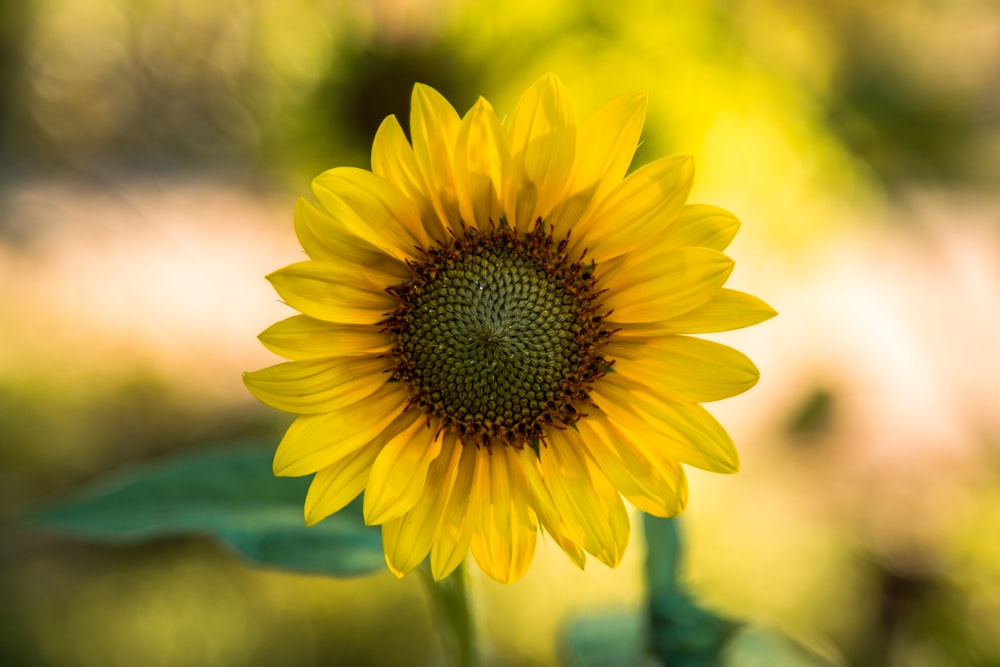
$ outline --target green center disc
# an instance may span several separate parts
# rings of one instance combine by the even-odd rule
[[[563,244],[557,244],[539,229],[519,238],[507,227],[490,234],[470,232],[450,246],[427,251],[427,261],[411,265],[416,280],[389,290],[402,304],[385,322],[396,338],[394,353],[399,359],[395,377],[411,386],[414,401],[447,424],[456,426],[463,440],[486,444],[496,439],[519,446],[541,436],[544,423],[570,424],[580,417],[574,404],[587,399],[585,387],[608,368],[596,350],[608,333],[601,328],[603,318],[595,314],[596,298],[592,268],[566,259]]]
[[[554,283],[530,258],[517,255],[514,249],[499,247],[465,255],[430,281],[413,299],[406,329],[400,337],[401,347],[412,368],[413,380],[423,395],[456,421],[511,427],[520,422],[535,420],[559,394],[563,383],[576,366],[579,347],[573,340],[580,329],[578,303],[573,295]]]

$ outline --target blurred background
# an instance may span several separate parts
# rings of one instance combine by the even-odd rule
[[[115,548],[56,539],[12,528],[17,513],[129,465],[252,434],[278,437],[292,418],[258,405],[244,390],[239,373],[276,362],[254,339],[260,330],[289,314],[262,276],[301,257],[291,224],[294,201],[319,171],[342,164],[367,167],[373,131],[388,113],[407,125],[410,89],[416,80],[437,87],[462,113],[482,94],[507,114],[525,87],[550,70],[563,79],[581,120],[615,95],[640,90],[651,94],[647,122],[636,165],[670,153],[693,153],[699,169],[692,199],[730,208],[744,223],[730,251],[738,265],[729,285],[765,297],[782,315],[762,326],[714,337],[747,352],[763,371],[760,385],[746,395],[711,406],[742,450],[743,471],[727,478],[691,470],[691,502],[682,523],[686,539],[685,583],[707,607],[794,638],[843,664],[870,666],[1000,665],[1000,185],[1000,5],[994,0],[839,0],[821,3],[745,0],[686,3],[648,0],[464,2],[453,0],[37,0],[0,3],[0,592],[0,664],[79,667],[435,664],[442,650],[424,592],[415,576],[398,582],[387,572],[344,582],[249,569],[212,542],[179,539]],[[521,583],[503,588],[472,571],[480,635],[497,664],[556,665],[565,659],[566,624],[582,616],[639,608],[643,601],[641,530],[636,529],[626,561],[615,571],[593,562],[583,574],[548,542]]]

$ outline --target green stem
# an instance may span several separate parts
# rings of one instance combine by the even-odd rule
[[[479,663],[475,643],[474,625],[467,588],[466,575],[463,563],[444,581],[434,582],[429,572],[425,571],[425,580],[438,608],[451,632],[451,645],[456,667],[477,667]]]

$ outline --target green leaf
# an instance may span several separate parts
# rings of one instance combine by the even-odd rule
[[[746,627],[737,632],[727,645],[721,657],[720,667],[770,667],[776,665],[783,667],[836,667],[843,664],[842,660],[835,656],[823,654],[798,642],[777,630],[764,628]]]
[[[139,466],[102,481],[89,490],[28,515],[28,525],[50,532],[106,542],[129,543],[169,536],[202,535],[217,539],[253,564],[290,571],[345,576],[358,575],[385,568],[379,528],[364,525],[360,502],[355,502],[318,525],[308,528],[304,525],[303,506],[309,478],[275,478],[270,467],[275,444],[259,442],[234,443]]]
[[[791,667],[838,667],[841,662],[804,646],[779,632],[757,628],[718,615],[699,606],[678,581],[683,552],[678,519],[664,519],[643,515],[647,549],[646,576],[648,587],[648,606],[644,617],[639,610],[612,610],[573,619],[567,627],[562,644],[565,662],[573,667],[596,667],[606,665],[636,667],[657,664],[674,667],[769,667],[776,665]]]
[[[663,519],[644,514],[644,524],[647,547],[646,570],[649,592],[650,649],[665,663],[674,667],[708,667],[717,664],[719,655],[727,641],[740,624],[735,621],[721,617],[698,606],[692,598],[683,591],[677,580],[682,551],[677,519]]]
[[[645,649],[648,642],[644,620],[638,610],[619,609],[576,617],[567,625],[561,646],[564,663],[573,667],[604,667],[608,665],[619,667],[637,667],[648,664],[645,657]]]

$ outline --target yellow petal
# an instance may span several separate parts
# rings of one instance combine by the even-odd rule
[[[693,182],[694,162],[690,156],[672,156],[651,162],[628,176],[604,199],[593,215],[575,231],[575,247],[588,247],[592,257],[598,262],[644,247],[657,239],[674,220],[683,207]]]
[[[688,205],[683,207],[681,213],[660,232],[643,246],[628,253],[605,259],[600,263],[600,274],[606,287],[617,290],[621,283],[632,284],[650,279],[656,275],[659,263],[659,256],[688,247],[700,247],[720,251],[727,247],[739,229],[740,223],[733,215],[719,208],[703,205]]]
[[[690,311],[661,322],[616,322],[615,327],[619,329],[615,337],[641,340],[655,340],[665,335],[678,334],[708,333],[732,330],[754,325],[776,316],[777,312],[759,298],[739,291],[721,288],[704,304]]]
[[[330,411],[351,404],[371,394],[385,383],[388,377],[385,373],[396,362],[390,357],[348,357],[342,358],[287,362],[256,371],[244,374],[244,382],[253,395],[267,405],[288,412],[303,414],[313,414]]]
[[[609,567],[616,567],[625,551],[629,537],[629,519],[620,495],[608,479],[594,464],[587,454],[578,432],[572,429],[552,429],[548,443],[540,448],[539,457],[544,480],[554,503],[567,526],[569,536]]]
[[[512,116],[509,133],[509,142],[512,159],[510,178],[505,178],[503,198],[509,223],[521,232],[529,231],[539,217],[546,218],[555,205],[563,198],[573,165],[576,147],[576,128],[573,111],[565,90],[557,78],[550,74],[540,79],[523,94]]]
[[[655,394],[662,395],[684,402],[700,402],[713,401],[737,395],[751,388],[759,380],[759,371],[750,359],[733,348],[710,341],[684,336],[665,336],[647,341],[637,341],[626,338],[615,338],[605,347],[605,354],[615,360],[614,370],[625,377],[646,386]]]
[[[307,526],[313,526],[329,516],[342,509],[362,492],[367,481],[371,466],[378,452],[371,448],[362,448],[331,465],[317,472],[309,486],[304,507],[305,522]]]
[[[493,109],[485,99],[480,98],[463,119],[458,133],[455,157],[455,171],[458,200],[463,221],[468,225],[477,227],[482,231],[489,232],[492,225],[499,225],[502,210],[500,200],[502,189],[502,177],[509,161],[509,153],[503,128]]]
[[[390,115],[383,120],[376,133],[373,143],[371,156],[372,172],[388,181],[401,192],[411,199],[423,197],[424,193],[421,189],[422,180],[413,150],[395,115]]]
[[[305,515],[307,525],[313,525],[333,513],[341,509],[358,495],[367,484],[374,461],[385,446],[397,438],[409,440],[421,429],[426,428],[419,411],[409,410],[399,415],[394,419],[364,446],[319,471],[311,484],[305,503]]]
[[[375,324],[398,307],[399,303],[384,290],[387,285],[377,283],[366,276],[349,270],[354,267],[345,267],[329,262],[307,261],[290,265],[267,276],[273,287],[287,304],[306,315],[320,320],[350,324]]]
[[[365,325],[337,324],[314,319],[303,315],[297,315],[281,321],[271,326],[259,335],[259,340],[272,352],[289,359],[300,360],[339,356],[355,356],[386,353],[393,344],[391,336],[380,330],[379,326]]]
[[[412,275],[405,263],[381,250],[367,241],[346,230],[343,224],[343,215],[340,222],[334,220],[329,213],[321,210],[303,198],[299,198],[296,204],[294,221],[297,235],[305,251],[312,259],[356,266],[358,270],[387,285],[405,281]],[[354,216],[353,212],[348,211],[348,217]]]
[[[723,209],[709,205],[697,204],[684,206],[673,223],[668,226],[656,242],[665,247],[701,246],[722,252],[730,244],[740,227],[740,222],[733,214]]]
[[[434,239],[443,243],[446,239],[446,234],[438,214],[424,189],[423,177],[418,166],[414,152],[395,116],[388,116],[379,127],[373,142],[371,161],[373,173],[387,180],[416,205],[422,222],[427,232]]]
[[[417,83],[412,91],[410,124],[415,158],[423,178],[424,189],[444,224],[458,230],[460,215],[455,186],[453,153],[460,124],[458,115],[446,99],[431,87]]]
[[[520,471],[520,464],[512,447],[501,446],[493,450],[493,456],[479,458],[477,463],[486,468],[477,475],[477,482],[482,479],[485,483],[478,490],[481,500],[479,504],[480,521],[471,541],[471,549],[474,557],[482,570],[491,577],[501,583],[512,583],[522,577],[530,564],[534,554],[537,538],[537,518],[529,503],[530,493]]]
[[[388,568],[398,577],[402,577],[422,562],[430,550],[448,500],[457,478],[462,451],[462,446],[452,431],[443,434],[441,454],[430,464],[427,474],[426,488],[412,509],[401,516],[382,523],[382,538]]]
[[[364,517],[367,525],[377,525],[406,513],[415,505],[425,487],[428,468],[441,451],[441,437],[429,425],[413,433],[411,438],[398,437],[386,445],[373,465],[364,500]]]
[[[616,98],[599,110],[579,127],[575,159],[568,189],[564,202],[557,206],[549,218],[555,238],[562,239],[572,227],[581,223],[587,211],[600,202],[624,177],[638,144],[646,112],[648,99],[646,94],[632,94]]]
[[[775,316],[777,312],[762,300],[750,294],[724,288],[713,295],[706,303],[695,309],[677,316],[659,325],[656,333],[707,333],[734,330],[763,322]]]
[[[685,473],[680,464],[664,456],[654,447],[640,447],[610,422],[606,415],[590,407],[590,414],[576,424],[587,451],[617,489],[635,506],[645,512],[662,517],[670,517],[682,512],[687,502],[688,488]]]
[[[299,476],[315,472],[330,465],[373,440],[403,410],[408,398],[408,389],[399,382],[387,382],[377,392],[353,405],[347,405],[328,413],[298,417],[289,428],[278,446],[273,462],[274,474],[281,476]]]
[[[312,188],[314,195],[321,206],[347,230],[395,257],[402,259],[416,257],[415,247],[428,247],[428,236],[421,222],[419,211],[413,202],[386,180],[367,171],[355,168],[341,167],[326,171],[313,181]]]
[[[606,305],[615,311],[607,320],[613,329],[618,323],[641,322],[663,322],[704,305],[724,284],[733,270],[734,262],[728,257],[716,251],[705,248],[689,247],[659,255],[654,255],[637,264],[631,273],[619,273],[601,282],[609,291]]]
[[[664,454],[681,462],[714,472],[731,473],[739,470],[739,458],[735,446],[723,427],[700,405],[679,402],[653,395],[644,386],[628,380],[617,373],[610,373],[592,386],[591,395],[598,407],[637,442],[647,446],[660,448]]]
[[[479,458],[491,456],[486,449],[472,446],[460,446],[462,452],[454,485],[448,498],[434,542],[431,553],[431,567],[433,578],[437,581],[443,580],[462,562],[468,551],[472,537],[479,525],[479,493],[473,493],[473,488],[483,482],[476,475],[486,468],[479,465]]]
[[[538,456],[532,448],[524,447],[517,452],[521,467],[531,495],[531,501],[542,526],[559,546],[580,569],[585,569],[586,557],[584,550],[568,536],[569,530],[554,503],[543,479]]]
[[[666,279],[668,271],[679,271],[690,264],[717,261],[732,262],[727,256],[716,251],[693,247],[676,248],[668,247],[665,251],[650,252],[645,248],[629,254],[617,257],[601,262],[596,273],[600,282],[600,288],[615,293],[633,289],[640,289],[645,285],[649,291],[654,291],[650,284],[655,281]]]

